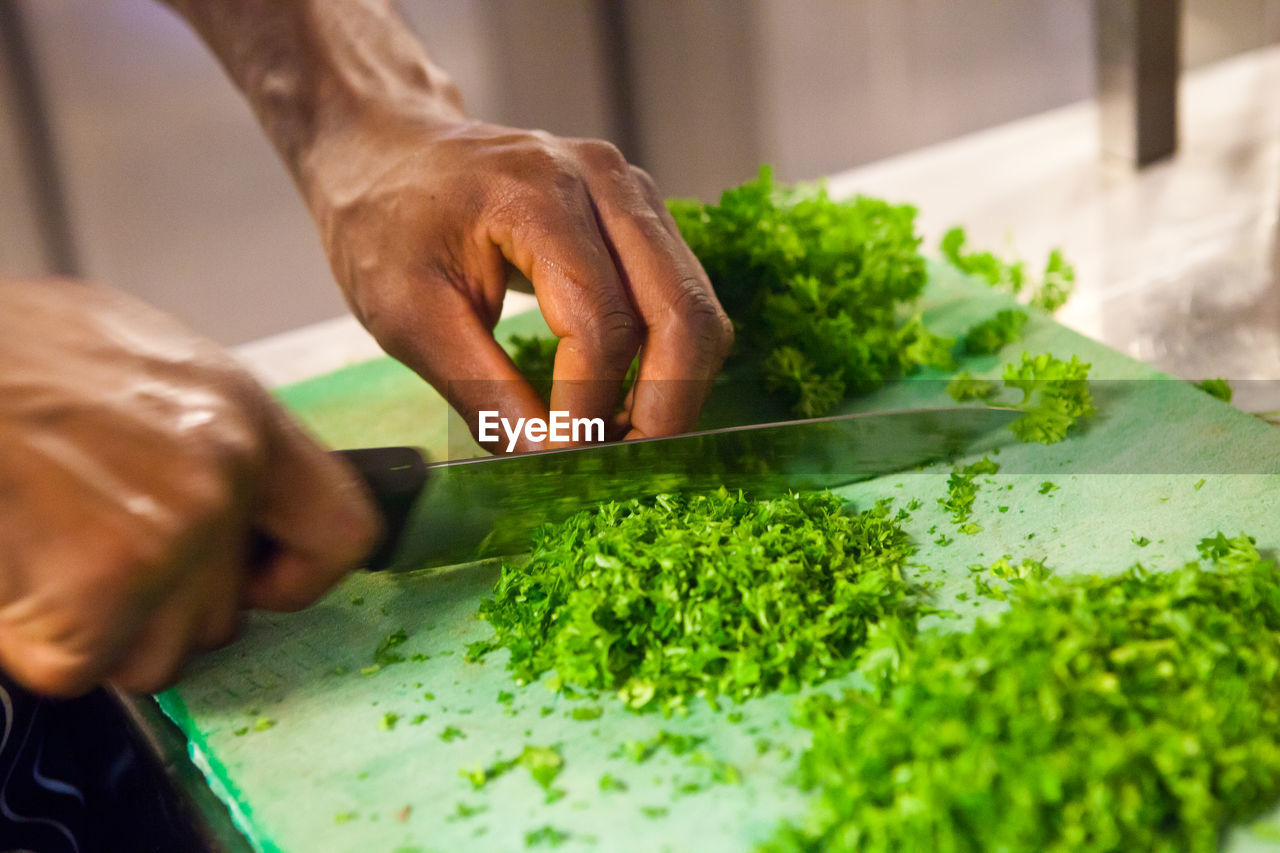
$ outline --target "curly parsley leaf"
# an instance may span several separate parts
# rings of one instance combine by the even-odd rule
[[[911,311],[925,286],[925,266],[915,228],[915,208],[864,197],[836,201],[822,188],[777,185],[766,166],[757,179],[725,192],[717,205],[707,205],[692,201],[673,201],[668,204],[683,236],[702,263],[737,331],[737,343],[726,367],[763,377],[771,391],[783,397],[798,415],[824,415],[847,395],[864,393],[924,365],[950,365],[952,341],[931,334]]]
[[[1023,417],[1013,423],[1011,429],[1020,441],[1050,444],[1061,441],[1078,421],[1096,413],[1087,381],[1090,364],[1080,362],[1074,355],[1068,363],[1046,353],[1034,356],[1023,352],[1020,363],[1006,365],[1003,371],[1004,385],[1022,391],[1023,399],[1011,405],[1025,413]]]
[[[963,340],[963,347],[965,352],[972,355],[981,355],[994,354],[1007,345],[1020,339],[1028,319],[1027,313],[1020,309],[1004,309],[969,329]]]
[[[1018,297],[1026,287],[1029,295],[1026,303],[1051,314],[1068,301],[1074,289],[1076,274],[1074,267],[1067,261],[1059,249],[1053,249],[1046,260],[1043,272],[1038,281],[1029,281],[1024,262],[1020,260],[1005,261],[990,251],[966,251],[967,235],[963,227],[954,227],[945,233],[940,244],[940,250],[945,258],[960,271],[983,279],[994,288]]]
[[[998,386],[992,381],[976,378],[967,370],[959,373],[951,379],[946,388],[947,393],[958,402],[964,402],[976,400],[988,401],[998,393]]]

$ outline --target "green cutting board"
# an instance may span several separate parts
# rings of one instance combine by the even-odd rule
[[[780,820],[803,815],[807,800],[785,780],[807,736],[787,720],[795,697],[778,695],[715,711],[701,705],[684,719],[630,714],[612,698],[572,701],[539,684],[517,687],[504,670],[505,652],[473,664],[464,659],[466,645],[490,634],[474,613],[498,574],[491,562],[440,572],[354,576],[302,614],[255,614],[239,643],[196,662],[183,682],[158,701],[187,736],[192,757],[254,847],[266,851],[523,850],[527,834],[549,826],[567,835],[560,849],[740,851],[768,837]],[[944,581],[937,601],[973,618],[1002,606],[987,600],[961,601],[956,593],[972,590],[967,565],[1007,555],[1042,559],[1058,573],[1121,571],[1139,560],[1149,567],[1172,567],[1194,557],[1196,541],[1217,531],[1253,533],[1264,550],[1280,546],[1280,433],[1260,421],[1038,315],[1020,345],[966,365],[975,372],[991,372],[1024,349],[1092,362],[1093,383],[1100,412],[1086,430],[1057,446],[1009,445],[996,457],[1003,469],[980,488],[974,516],[985,529],[973,536],[958,535],[936,501],[946,493],[946,465],[870,481],[841,490],[859,507],[886,496],[902,506],[915,497],[923,504],[906,524],[919,549],[914,562]],[[449,419],[443,401],[406,369],[385,358],[285,389],[280,396],[333,447],[416,444],[443,456]],[[1008,303],[943,266],[933,266],[925,303],[931,328],[955,334]],[[615,754],[621,742],[653,736],[660,730],[705,736],[705,750],[740,769],[742,784],[705,785],[709,771],[663,751],[641,765]],[[558,746],[566,760],[554,802],[519,768],[476,791],[459,771],[517,755],[525,745]],[[899,383],[855,404],[859,410],[948,403],[937,380]],[[374,670],[374,653],[381,640],[404,629],[403,662]],[[1234,848],[1261,845],[1261,833],[1235,832]],[[538,318],[520,317],[503,331],[537,329]],[[626,783],[624,792],[600,790],[604,773]],[[573,719],[575,707],[603,709],[598,719]],[[946,547],[935,543],[934,527],[955,539]],[[1152,468],[1152,451],[1169,465]],[[1042,495],[1045,480],[1059,487]]]

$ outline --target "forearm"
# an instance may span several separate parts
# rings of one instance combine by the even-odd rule
[[[461,100],[448,75],[431,62],[424,49],[387,0],[162,0],[186,18],[221,61],[233,81],[246,95],[264,129],[305,191],[310,154],[319,140],[344,134],[349,128],[390,115],[414,115],[419,121],[449,123],[463,119]]]

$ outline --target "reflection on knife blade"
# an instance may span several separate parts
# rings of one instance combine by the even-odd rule
[[[603,501],[651,496],[666,492],[728,489],[765,497],[795,490],[836,487],[999,443],[1002,428],[1021,415],[1009,409],[968,407],[851,415],[715,430],[670,437],[426,465],[426,484],[413,504],[398,541],[386,561],[388,569],[405,570],[462,563],[490,556],[519,553],[527,548],[530,532],[542,523],[561,520],[584,508]]]

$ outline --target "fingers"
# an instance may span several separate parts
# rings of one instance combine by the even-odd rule
[[[131,691],[154,692],[173,682],[183,662],[192,652],[218,647],[232,640],[238,628],[238,608],[242,576],[235,544],[240,538],[233,524],[224,531],[224,536],[184,558],[187,575],[183,583],[166,591],[163,600],[145,605],[119,582],[97,590],[48,589],[49,601],[27,600],[24,607],[9,606],[0,627],[0,667],[18,682],[40,694],[61,697],[77,697],[107,679]],[[64,555],[82,565],[102,559],[105,575],[119,576],[119,571],[105,568],[118,561],[103,554],[112,550],[106,543],[102,549],[70,551]]]
[[[670,434],[693,430],[712,383],[733,343],[732,325],[723,311],[702,268],[680,236],[647,174],[628,165],[611,148],[601,149],[598,143],[590,143],[597,166],[589,174],[598,217],[622,276],[647,328],[637,378],[629,403],[630,438]]]
[[[182,664],[192,650],[198,623],[198,614],[193,611],[193,604],[184,598],[171,601],[154,612],[138,632],[128,650],[118,664],[108,675],[108,681],[123,690],[138,693],[157,692],[171,685],[176,679]]]
[[[268,415],[265,463],[259,485],[257,509],[251,524],[271,539],[277,549],[264,567],[247,580],[244,595],[245,603],[252,607],[275,610],[297,610],[313,602],[360,562],[374,546],[380,533],[379,519],[364,486],[346,464],[320,447],[282,410],[273,404]]]
[[[431,302],[410,296],[395,300],[399,307],[394,322],[370,328],[387,351],[431,383],[463,418],[472,434],[486,449],[499,453],[507,453],[508,439],[501,435],[496,443],[479,440],[479,413],[492,410],[509,419],[548,419],[548,406],[493,337],[490,319],[477,313],[474,304],[449,284],[444,282]],[[517,452],[539,449],[540,445],[529,442],[522,434],[513,449]],[[506,276],[503,258],[491,244],[487,247],[502,275]]]
[[[239,606],[244,576],[241,556],[230,540],[226,547],[215,549],[207,555],[207,561],[196,568],[188,582],[179,587],[153,611],[133,637],[124,653],[109,671],[108,680],[122,690],[141,693],[159,692],[176,682],[184,663],[193,652],[206,651],[225,645],[235,638],[239,625]]]
[[[621,383],[644,338],[644,326],[618,272],[617,264],[595,220],[591,200],[583,186],[567,191],[569,197],[536,196],[524,206],[510,207],[499,218],[489,234],[509,261],[530,279],[549,328],[560,340],[556,351],[550,409],[569,412],[570,417],[612,419],[619,401]]]

